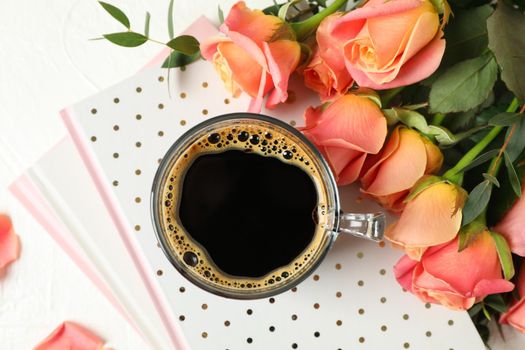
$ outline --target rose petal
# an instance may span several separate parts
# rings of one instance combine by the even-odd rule
[[[396,279],[401,286],[408,291],[412,291],[412,285],[413,273],[414,269],[418,262],[411,259],[405,254],[396,264],[394,267],[394,274]]]
[[[232,73],[232,78],[241,86],[242,90],[249,94],[250,96],[254,97],[258,96],[262,75],[267,73],[261,67],[244,49],[232,42],[223,42],[218,45],[218,52],[223,56],[229,67]],[[269,86],[264,89],[269,90],[272,86],[268,84]]]
[[[392,65],[396,58],[405,52],[408,47],[409,51],[414,45],[421,45],[417,51],[426,45],[435,35],[439,24],[439,20],[438,16],[430,2],[424,2],[419,6],[399,14],[388,15],[380,17],[370,18],[367,22],[367,26],[368,34],[372,41],[376,57],[378,58],[377,67],[382,68]],[[430,23],[423,18],[428,18],[431,12],[435,16],[430,16],[432,20],[435,19],[435,26],[432,31],[426,31],[429,25],[434,24],[434,20]],[[408,44],[414,36],[421,40],[416,43],[412,40],[413,45],[407,47]],[[417,24],[423,20],[424,23]],[[430,13],[423,13],[427,11]]]
[[[512,326],[521,332],[525,333],[525,298],[523,298],[516,303],[505,313],[500,318],[499,322],[503,324],[508,324]]]
[[[361,156],[355,158],[350,162],[347,165],[339,175],[336,183],[340,186],[348,185],[358,180],[361,170],[368,154],[363,153],[359,155]]]
[[[461,225],[462,215],[460,210],[456,210],[456,201],[458,194],[455,186],[445,183],[439,183],[430,186],[423,191],[407,204],[399,220],[388,228],[385,235],[387,239],[402,246],[413,247],[426,247],[438,245],[449,241],[456,237]]]
[[[10,218],[6,215],[0,213],[0,272],[11,263],[19,257],[20,245],[18,236],[14,232]]]
[[[482,292],[487,289],[485,282],[480,282],[486,280],[501,280],[502,276],[501,267],[495,245],[489,233],[486,231],[478,236],[467,248],[458,253],[458,239],[447,245],[437,253],[423,256],[422,263],[426,271],[437,279],[446,280],[451,287],[466,296],[470,291],[471,296],[479,297],[483,294],[475,293],[478,287],[478,292]],[[503,286],[498,285],[496,289]]]
[[[470,296],[466,296],[453,288],[448,282],[448,281],[437,278],[428,272],[421,263],[416,266],[414,271],[413,288],[413,292],[425,301],[438,303],[454,310],[465,310],[470,308],[475,302],[475,297]]]
[[[420,136],[416,131],[405,128],[396,128],[392,135],[393,143],[398,145],[397,150],[388,155],[382,162],[375,178],[365,189],[367,193],[377,196],[382,196],[391,194],[410,189],[424,174],[427,162],[425,146]],[[403,171],[398,170],[403,169]]]
[[[257,9],[252,10],[247,7],[244,1],[239,1],[232,7],[220,30],[226,33],[230,31],[234,31],[250,38],[257,43],[270,40],[270,39],[283,23],[278,17],[270,15],[265,15],[263,11]]]
[[[285,102],[288,97],[287,91],[289,78],[291,74],[295,69],[299,62],[301,53],[299,44],[295,41],[287,40],[278,40],[270,43],[263,43],[264,52],[267,59],[269,71],[274,85],[274,89],[271,93],[267,101],[267,107],[272,107],[281,102]]]
[[[384,0],[370,0],[362,7],[349,12],[337,20],[332,31],[333,36],[345,38],[354,38],[359,32],[364,24],[366,19],[380,16],[391,15],[409,10],[421,6],[422,1],[418,0],[403,0],[389,1],[385,2]]]
[[[200,44],[200,51],[203,58],[209,61],[211,61],[217,51],[217,48],[220,43],[225,42],[231,42],[231,39],[221,36],[215,36],[207,39],[201,43]]]
[[[385,118],[376,104],[367,98],[349,94],[340,97],[327,107],[320,116],[317,127],[311,131],[324,145],[328,145],[328,140],[342,140],[353,146],[366,151],[368,153],[377,153],[383,145],[387,132],[387,127]],[[336,144],[330,143],[330,146],[336,146]]]
[[[522,195],[522,197],[518,199],[510,210],[496,226],[493,230],[502,234],[508,242],[513,253],[525,257],[525,195]],[[522,193],[525,193],[525,183],[522,189]]]
[[[425,137],[421,137],[421,139],[424,143],[425,147],[427,162],[425,170],[425,174],[435,174],[441,169],[444,159],[443,153],[441,151],[437,146]]]
[[[441,31],[432,42],[431,42],[415,56],[404,64],[400,69],[395,79],[387,83],[378,84],[367,76],[364,72],[349,65],[347,67],[352,76],[360,85],[379,90],[396,88],[402,86],[406,86],[420,81],[428,77],[438,69],[445,50],[445,41],[442,37]]]
[[[100,338],[81,326],[71,322],[66,321],[57,328],[45,339],[34,348],[34,350],[101,350],[104,343]]]
[[[331,86],[339,94],[343,94],[350,88],[353,83],[353,80],[346,68],[342,50],[345,40],[342,40],[338,37],[331,34],[337,21],[341,17],[341,13],[335,13],[324,19],[319,26],[316,35],[316,40],[318,44],[318,52],[319,56],[322,60],[323,64],[329,72],[333,81],[327,86]],[[326,98],[331,97],[333,94],[327,94]]]
[[[486,279],[479,281],[476,285],[473,290],[473,295],[476,297],[483,298],[488,295],[509,292],[514,289],[514,284],[509,281],[500,278],[498,279]]]
[[[519,275],[517,279],[517,288],[521,299],[512,305],[507,312],[502,315],[500,319],[500,323],[507,323],[511,325],[520,331],[525,333],[525,259],[521,265],[520,271]]]

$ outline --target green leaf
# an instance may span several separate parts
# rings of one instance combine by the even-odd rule
[[[509,181],[515,194],[519,197],[521,197],[521,185],[520,180],[515,169],[511,160],[507,152],[504,152],[505,165],[506,165]]]
[[[522,115],[518,113],[514,113],[505,112],[498,114],[490,119],[489,122],[490,125],[499,126],[509,126],[520,121],[522,119]]]
[[[406,203],[412,200],[413,199],[420,193],[427,188],[435,184],[446,182],[446,180],[440,177],[431,175],[426,175],[428,176],[424,176],[419,180],[416,183],[412,188],[410,192],[404,201]]]
[[[127,47],[136,47],[141,45],[145,43],[148,39],[148,38],[141,34],[133,32],[121,32],[119,33],[115,33],[107,34],[103,35],[104,38],[113,43],[120,46]]]
[[[111,16],[122,24],[127,28],[130,29],[130,22],[128,18],[124,13],[123,11],[116,7],[110,4],[100,1],[99,2],[99,3]]]
[[[174,31],[173,18],[173,14],[174,0],[170,0],[168,11],[168,28],[169,38],[172,39],[174,38]]]
[[[462,227],[470,223],[480,215],[484,210],[486,208],[491,196],[493,185],[489,180],[485,180],[476,186],[470,193],[464,207],[462,212],[463,216],[462,223]]]
[[[465,172],[478,166],[490,160],[496,156],[498,155],[499,151],[498,149],[494,149],[482,154],[473,160],[471,163],[464,167],[459,170],[458,172]]]
[[[514,276],[515,272],[513,263],[512,254],[509,246],[506,240],[503,236],[498,233],[490,231],[490,233],[495,243],[499,258],[501,264],[505,279],[510,280]]]
[[[500,184],[497,178],[494,176],[488,173],[484,173],[482,174],[485,179],[489,181],[494,185],[499,188],[500,186]]]
[[[150,26],[150,22],[151,16],[149,12],[146,12],[145,25],[144,31],[144,35],[147,37],[149,37]]]
[[[181,35],[169,41],[166,45],[174,50],[179,52],[185,55],[190,56],[200,52],[200,45],[198,41],[195,37],[188,35]]]
[[[200,54],[197,52],[196,54],[189,56],[181,53],[177,51],[172,51],[170,55],[167,57],[163,63],[162,68],[175,68],[185,66],[195,61],[200,58]]]
[[[523,118],[517,126],[507,146],[506,150],[508,154],[510,159],[512,162],[516,161],[521,154],[525,148],[525,121]],[[509,127],[506,137],[510,136],[511,129]]]
[[[471,318],[472,317],[476,315],[481,311],[482,307],[482,302],[480,302],[472,306],[468,311],[468,312]]]
[[[488,296],[483,300],[485,304],[489,306],[494,310],[498,312],[503,313],[507,311],[508,307],[503,298],[501,294],[494,294]]]
[[[458,248],[458,252],[460,252],[467,248],[480,234],[484,232],[487,228],[485,224],[476,220],[461,228],[458,234],[459,239]]]
[[[448,69],[442,76],[440,76],[432,86],[430,93],[430,109],[432,113],[446,113],[467,111],[479,105],[485,101],[491,92],[496,81],[498,70],[497,64],[492,54],[488,53],[479,57],[461,62]]]
[[[224,13],[221,7],[220,6],[219,4],[218,7],[218,16],[220,24],[223,24],[224,22]]]
[[[441,66],[448,67],[461,61],[479,56],[486,49],[488,42],[486,21],[489,16],[493,12],[493,8],[489,5],[486,5],[462,10],[454,11],[454,15],[445,28],[445,37],[447,42],[445,54]]]
[[[525,21],[525,16],[522,11],[516,10],[502,1],[499,1],[496,9],[493,15],[487,20],[489,43],[489,47],[493,52],[497,61],[501,67],[501,78],[509,88],[521,102],[525,102]]]

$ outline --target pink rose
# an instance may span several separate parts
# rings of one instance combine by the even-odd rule
[[[20,245],[18,237],[15,233],[13,229],[11,219],[7,216],[3,214],[0,214],[0,275],[7,266],[14,261],[19,257]]]
[[[521,332],[525,333],[525,261],[523,261],[517,281],[517,289],[520,299],[512,305],[508,311],[501,316],[499,322],[503,324],[509,324]]]
[[[525,177],[524,180],[524,184],[522,188],[522,196],[518,199],[510,210],[496,226],[493,230],[502,234],[507,240],[513,253],[525,257]]]
[[[354,80],[361,86],[377,89],[389,89],[412,84],[420,81],[430,76],[438,67],[445,51],[445,44],[438,14],[430,0],[370,0],[362,7],[350,12],[339,19],[334,26],[332,33],[338,41],[344,41],[343,52],[347,68]]]
[[[455,185],[444,182],[439,182],[426,187],[407,203],[398,221],[390,225],[385,232],[385,238],[392,242],[397,246],[402,247],[409,256],[415,260],[419,260],[427,248],[437,246],[448,242],[454,239],[457,235],[461,227],[463,203],[467,195],[463,189]]]
[[[346,68],[342,51],[343,42],[338,42],[337,38],[330,34],[337,19],[341,18],[341,13],[336,13],[325,18],[319,26],[316,34],[316,38],[318,47],[311,61],[303,72],[305,83],[307,87],[319,93],[320,97],[323,102],[330,100],[346,93],[353,84],[353,80]]]
[[[362,191],[375,199],[386,208],[394,212],[399,212],[406,206],[403,202],[412,187],[424,174],[432,174],[440,170],[443,160],[443,156],[439,148],[424,136],[416,131],[399,125],[392,133],[386,144],[378,155],[372,156],[367,160],[368,169],[361,178]]]
[[[339,185],[347,185],[357,180],[360,174],[363,165],[368,154],[375,154],[379,152],[385,140],[387,132],[387,122],[378,105],[368,97],[354,94],[347,94],[336,99],[333,103],[315,108],[311,107],[305,112],[306,125],[303,129],[303,133],[318,147],[329,163]]]
[[[467,310],[488,295],[512,291],[514,287],[512,283],[502,278],[502,272],[495,244],[489,232],[485,231],[478,236],[467,248],[458,253],[458,238],[446,244],[428,249],[424,254],[419,262],[411,259],[407,256],[402,257],[394,268],[396,278],[402,287],[419,297],[422,301],[427,302],[441,304],[451,309],[460,310]]]
[[[253,98],[249,111],[260,112],[264,96],[269,95],[266,106],[271,107],[286,101],[289,76],[296,68],[300,60],[300,45],[294,40],[289,40],[290,35],[285,35],[286,30],[281,30],[285,24],[277,16],[265,15],[261,10],[249,10],[242,0],[234,5],[219,30],[227,36],[212,37],[201,44],[201,53],[206,60],[212,61],[226,87],[234,96],[238,96],[242,90]]]
[[[98,337],[79,325],[68,321],[66,321],[57,328],[45,339],[36,346],[35,346],[33,350],[66,350],[64,349],[73,350],[103,350],[104,342]]]

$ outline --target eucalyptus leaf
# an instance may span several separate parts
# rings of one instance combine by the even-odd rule
[[[401,108],[392,108],[393,116],[404,124],[411,128],[417,129],[423,133],[429,133],[429,128],[426,120],[424,116],[419,113],[415,111]]]
[[[509,246],[506,240],[503,236],[498,233],[490,231],[490,233],[492,238],[494,241],[499,258],[501,264],[505,279],[510,280],[514,276],[515,272],[513,263],[512,254]]]
[[[459,170],[458,172],[465,172],[474,168],[490,160],[496,156],[498,155],[499,151],[498,149],[494,149],[482,154],[473,160],[471,163],[464,167]]]
[[[287,14],[288,11],[291,6],[293,6],[303,0],[291,0],[286,3],[280,8],[278,13],[278,17],[284,21],[286,20]]]
[[[172,49],[181,53],[185,55],[190,56],[198,53],[200,49],[200,45],[198,41],[195,37],[188,35],[181,35],[169,41],[166,45]]]
[[[518,197],[521,197],[521,183],[516,170],[507,152],[505,152],[504,155],[505,163],[509,179],[509,181],[514,192]]]
[[[525,14],[521,11],[514,9],[503,1],[499,1],[493,15],[489,18],[487,22],[489,42],[489,47],[493,52],[497,61],[501,67],[501,78],[509,88],[521,102],[525,102],[525,34]]]
[[[464,140],[470,137],[480,131],[486,128],[484,124],[465,131],[454,134],[445,127],[441,126],[429,125],[430,135],[434,136],[441,149],[442,148],[447,148],[452,147]]]
[[[493,185],[489,180],[485,180],[476,186],[470,193],[464,207],[462,212],[463,216],[462,223],[462,227],[470,223],[480,215],[486,208],[491,196]]]
[[[147,37],[139,33],[131,32],[121,32],[119,33],[104,34],[103,37],[109,41],[117,45],[125,47],[136,47],[141,45],[145,43],[148,39]]]
[[[224,22],[224,13],[221,7],[220,6],[219,4],[218,7],[218,16],[220,24],[223,24]]]
[[[467,248],[480,234],[484,232],[487,228],[485,224],[476,220],[461,228],[458,234],[459,239],[458,248],[458,252],[460,252]]]
[[[127,28],[130,29],[130,22],[128,18],[124,13],[123,11],[113,5],[110,4],[105,2],[99,1],[99,4],[115,19],[122,24]]]
[[[498,114],[490,119],[489,122],[490,125],[499,126],[509,126],[515,123],[519,123],[522,118],[522,115],[518,113],[514,113],[504,112],[499,114]]]
[[[491,317],[489,312],[485,306],[484,302],[482,305],[482,310],[484,315],[488,321],[491,321]]]
[[[170,55],[167,57],[163,63],[162,68],[175,68],[185,66],[195,61],[200,58],[200,54],[198,51],[196,54],[189,56],[181,53],[177,51],[172,51]]]
[[[148,12],[146,12],[145,25],[144,31],[144,35],[147,37],[149,37],[150,25],[151,14]]]
[[[168,30],[169,38],[172,39],[174,38],[174,33],[173,14],[174,0],[170,0],[170,1],[168,9],[168,19],[167,17],[168,25]]]
[[[476,58],[467,60],[459,63],[450,68],[434,82],[431,89],[429,101],[430,105],[430,111],[433,113],[446,113],[467,111],[481,104],[486,100],[493,88],[496,81],[498,70],[498,66],[491,53],[487,53]]]
[[[488,173],[484,173],[482,174],[485,179],[489,181],[494,185],[499,188],[500,186],[500,184],[497,178],[494,176]]]
[[[508,154],[510,159],[512,162],[516,161],[521,154],[525,148],[525,121],[522,117],[519,124],[516,126],[512,136],[507,146],[506,150]],[[509,127],[506,137],[510,136],[511,129]]]

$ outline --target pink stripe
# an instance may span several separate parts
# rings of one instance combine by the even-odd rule
[[[47,201],[33,182],[26,175],[22,175],[13,182],[9,187],[10,192],[17,198],[39,223],[69,256],[77,266],[92,282],[113,305],[118,311],[132,326],[136,331],[143,336],[141,332],[111,291],[103,279],[95,272],[96,270],[84,253],[70,237],[67,229],[61,221],[57,217],[52,209],[48,206]]]
[[[134,238],[126,219],[120,208],[108,183],[103,180],[103,172],[95,157],[89,150],[89,146],[84,142],[80,132],[80,128],[72,117],[72,111],[68,108],[61,110],[60,114],[74,142],[81,157],[89,172],[116,227],[127,250],[130,254],[139,273],[147,289],[175,348],[181,350],[190,349],[177,322],[173,317],[165,300],[162,293],[158,288],[148,268],[148,263],[140,247]]]

